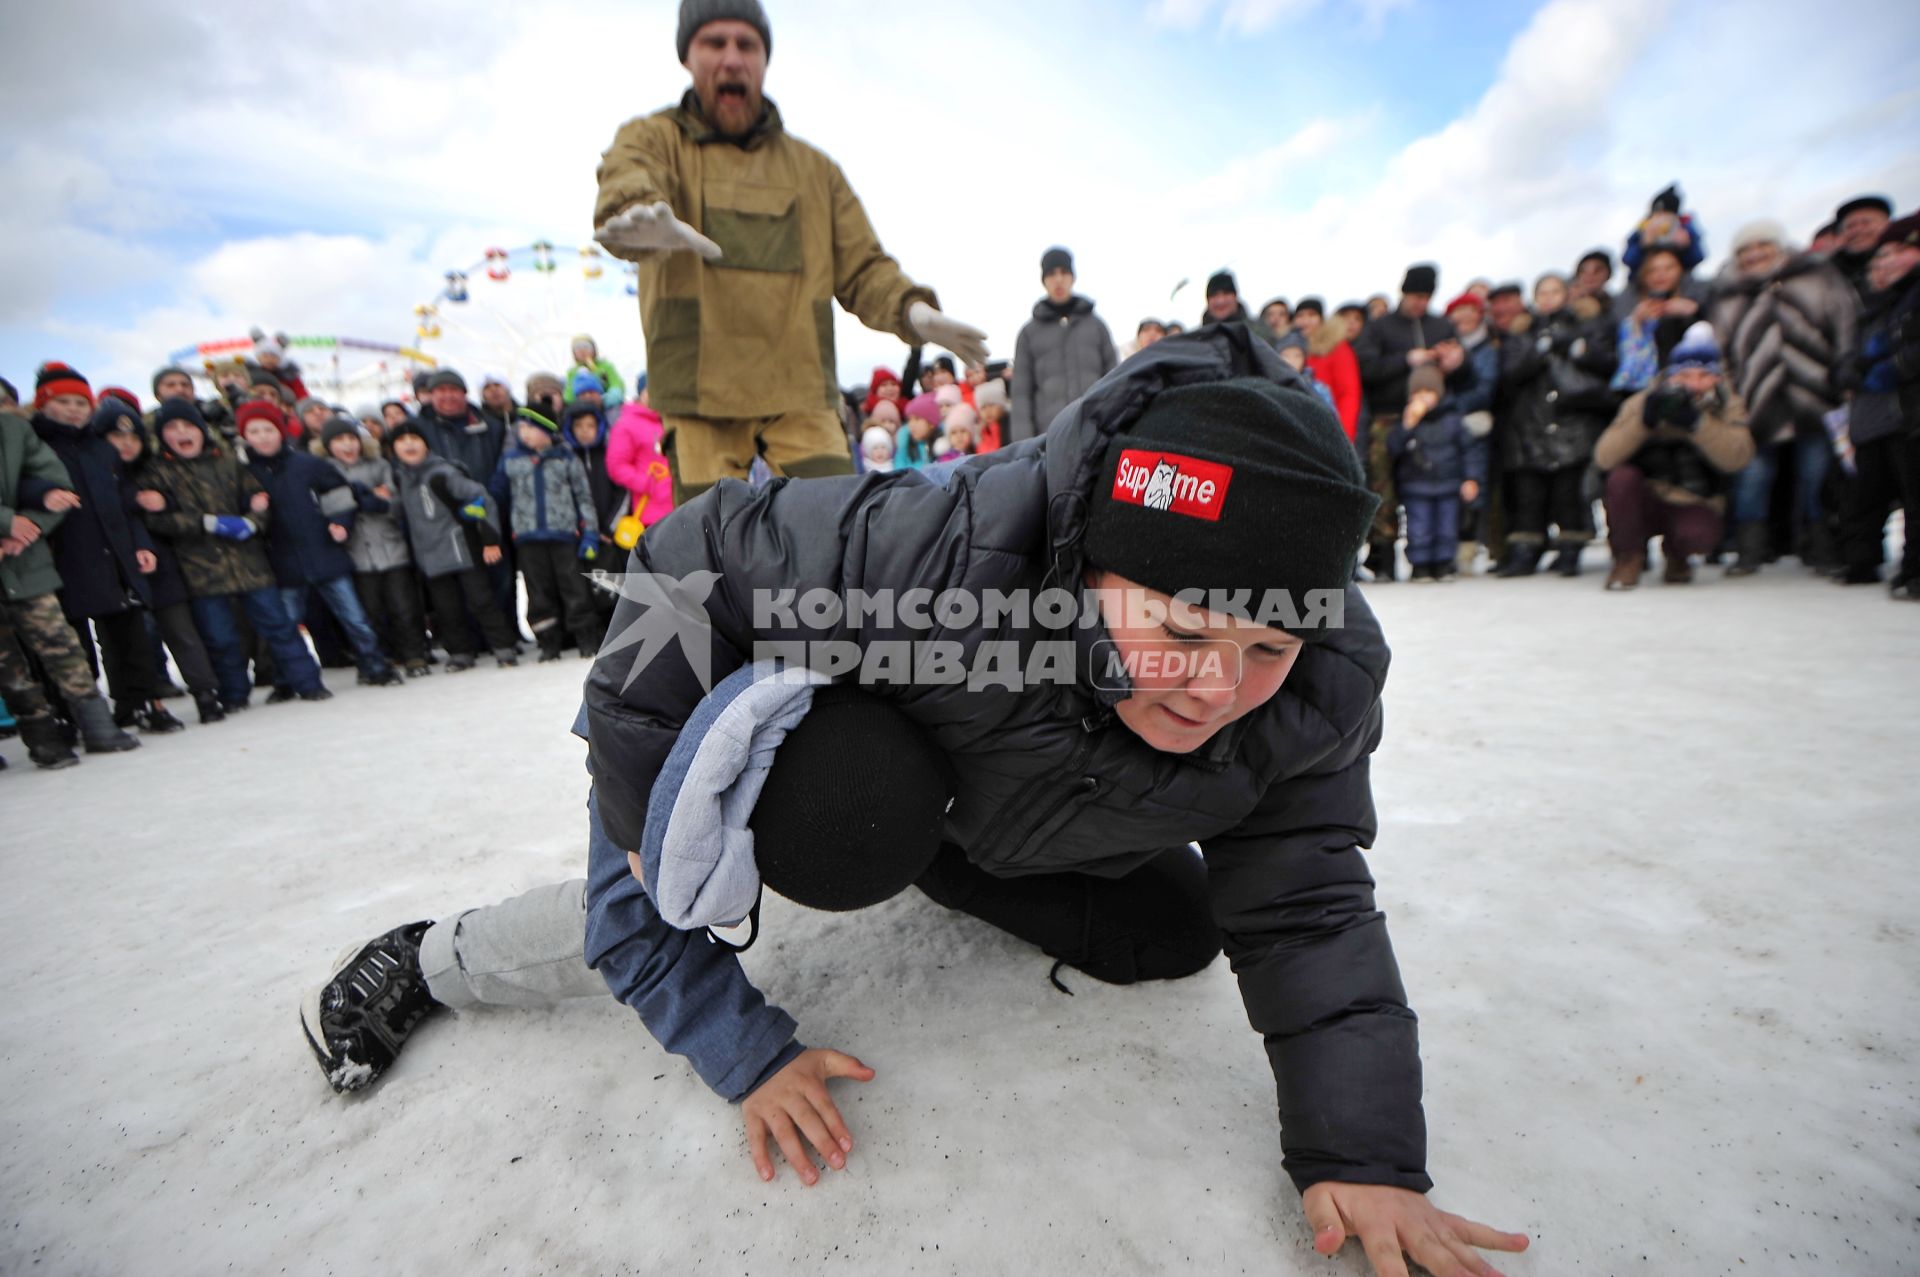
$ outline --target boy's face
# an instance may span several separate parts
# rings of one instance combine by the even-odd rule
[[[602,406],[604,402],[604,396],[602,392],[594,390],[576,392],[575,401],[597,408]]]
[[[1422,389],[1411,394],[1408,400],[1408,411],[1417,418],[1422,418],[1431,413],[1439,400],[1439,396],[1429,389]]]
[[[1310,338],[1320,327],[1323,321],[1321,313],[1310,308],[1296,313],[1293,320],[1294,327]]]
[[[109,441],[124,464],[131,464],[139,458],[143,450],[143,444],[139,435],[134,431],[117,429],[108,434]]]
[[[1287,328],[1291,321],[1290,313],[1285,305],[1276,302],[1268,305],[1261,313],[1262,322],[1272,331],[1278,333]]]
[[[397,403],[390,403],[382,407],[382,414],[386,424],[390,427],[398,425],[406,419],[407,414],[403,406]]]
[[[484,405],[497,409],[505,407],[510,399],[510,393],[506,386],[497,382],[491,382],[482,387],[481,398]]]
[[[1282,361],[1295,371],[1300,371],[1305,367],[1306,359],[1305,353],[1297,347],[1291,346],[1279,351]]]
[[[1071,297],[1075,280],[1073,273],[1063,268],[1057,268],[1046,273],[1043,277],[1043,286],[1049,300],[1056,304],[1063,304]]]
[[[194,391],[192,379],[183,373],[171,372],[159,377],[156,387],[156,393],[159,399],[164,400],[175,398],[192,398]]]
[[[574,418],[570,426],[570,432],[574,440],[582,447],[591,447],[597,440],[599,432],[598,420],[589,416]]]
[[[407,465],[417,465],[425,459],[429,450],[424,440],[419,435],[410,433],[401,436],[393,441],[392,448],[395,458]]]
[[[201,430],[189,423],[169,422],[162,427],[162,439],[170,451],[179,458],[189,460],[196,458],[203,450],[205,437]]]
[[[316,434],[333,415],[331,409],[323,405],[311,405],[300,414],[302,422],[310,433]]]
[[[543,428],[528,422],[520,422],[517,427],[518,437],[525,448],[535,451],[543,451],[552,445],[553,440],[551,434]]]
[[[1543,313],[1555,313],[1567,304],[1567,289],[1565,284],[1557,279],[1548,278],[1540,281],[1536,286],[1534,297],[1536,308]]]
[[[242,430],[242,437],[253,455],[264,458],[275,456],[281,451],[283,439],[280,431],[272,422],[257,418],[247,421]]]
[[[1170,597],[1107,571],[1090,568],[1089,577],[1104,623],[1130,678],[1133,693],[1115,708],[1120,721],[1155,750],[1182,755],[1200,748],[1220,730],[1264,705],[1280,689],[1301,650],[1302,640],[1279,629],[1257,625],[1250,619],[1177,606]]]
[[[87,399],[78,395],[64,394],[51,397],[40,411],[47,417],[64,426],[77,427],[86,425],[91,419],[93,408]]]
[[[385,436],[386,424],[380,417],[370,417],[359,418],[362,427],[374,440],[379,441]]]
[[[362,447],[360,438],[354,434],[341,434],[330,440],[327,446],[329,454],[344,465],[354,465],[361,459]]]
[[[433,388],[429,393],[430,402],[435,412],[442,417],[456,417],[464,415],[466,407],[465,392],[457,386],[449,385],[442,385]]]
[[[1239,299],[1236,293],[1222,292],[1209,295],[1206,300],[1207,313],[1216,320],[1226,320],[1235,315],[1239,307]]]

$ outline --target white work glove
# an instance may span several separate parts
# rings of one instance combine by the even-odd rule
[[[967,366],[981,366],[986,362],[988,351],[985,332],[955,320],[922,301],[915,301],[910,305],[907,316],[908,325],[924,342],[942,347],[952,352]]]
[[[667,252],[692,250],[709,261],[722,257],[721,246],[676,218],[667,202],[659,201],[651,205],[635,204],[616,214],[596,230],[595,239],[610,249],[631,252]]]

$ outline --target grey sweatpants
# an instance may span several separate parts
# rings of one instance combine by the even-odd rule
[[[495,905],[469,910],[438,921],[423,937],[419,956],[430,993],[438,1001],[457,1010],[484,1005],[538,1007],[569,998],[610,995],[605,980],[584,962],[586,879],[541,886]]]

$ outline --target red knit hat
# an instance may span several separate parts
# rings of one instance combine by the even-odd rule
[[[268,420],[284,435],[287,429],[287,419],[284,413],[276,404],[263,400],[250,400],[241,404],[235,412],[235,431],[242,431],[249,422],[255,420]]]
[[[1486,304],[1482,298],[1471,292],[1466,292],[1456,297],[1446,305],[1444,313],[1449,317],[1458,309],[1465,307],[1470,307],[1484,311]]]
[[[36,374],[35,409],[43,409],[52,398],[63,395],[74,395],[84,398],[90,406],[95,402],[90,384],[86,378],[66,364],[54,360],[41,364]]]

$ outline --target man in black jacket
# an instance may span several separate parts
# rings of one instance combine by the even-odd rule
[[[1445,376],[1448,390],[1456,394],[1472,388],[1475,376],[1449,320],[1428,313],[1437,282],[1437,268],[1427,263],[1409,267],[1403,280],[1401,301],[1397,310],[1369,321],[1353,345],[1369,411],[1373,415],[1367,438],[1366,456],[1370,487],[1382,500],[1369,536],[1368,567],[1376,581],[1387,582],[1396,579],[1395,548],[1398,537],[1398,509],[1393,488],[1392,463],[1386,448],[1386,437],[1403,415],[1408,397],[1407,384],[1413,369],[1434,363]]]
[[[806,1183],[819,1177],[804,1140],[837,1169],[852,1146],[826,1082],[872,1075],[850,1055],[799,1046],[793,1020],[754,992],[731,953],[667,922],[642,877],[638,850],[660,835],[659,794],[691,776],[670,757],[691,724],[710,720],[705,690],[776,649],[826,663],[850,653],[867,691],[901,710],[953,760],[958,792],[940,827],[947,847],[918,883],[930,897],[1031,940],[1060,962],[1111,982],[1190,975],[1223,943],[1276,1077],[1285,1159],[1323,1254],[1356,1234],[1384,1272],[1406,1252],[1446,1272],[1481,1248],[1522,1249],[1527,1240],[1437,1212],[1428,1203],[1417,1035],[1362,853],[1376,832],[1368,771],[1379,738],[1387,648],[1363,599],[1347,582],[1375,505],[1338,419],[1245,325],[1221,324],[1134,357],[1057,418],[1045,436],[967,461],[937,483],[916,472],[768,485],[723,482],[655,527],[636,550],[612,633],[589,678],[581,721],[594,774],[588,880],[436,924],[415,924],[369,945],[310,1006],[309,1037],[336,1087],[365,1086],[434,1005],[534,1001],[523,986],[489,999],[475,982],[526,966],[477,953],[489,936],[524,925],[562,942],[585,924],[587,961],[657,1037],[742,1110],[760,1175],[771,1179],[770,1134]],[[945,644],[967,676],[867,680],[874,652],[904,641]],[[1212,652],[1233,666],[1231,679],[1154,673],[1154,663]],[[584,994],[577,961],[544,988]],[[1035,668],[1065,651],[1065,678]],[[1196,607],[1182,611],[1168,597],[1191,589]]]

